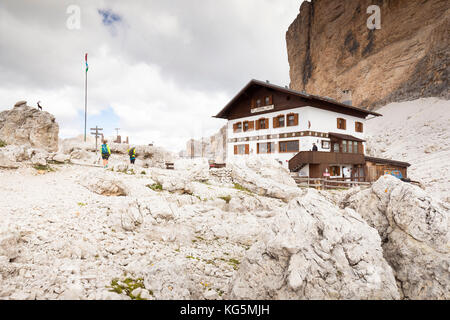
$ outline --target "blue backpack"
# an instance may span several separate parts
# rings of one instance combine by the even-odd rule
[[[106,144],[103,144],[102,147],[102,154],[109,154],[108,149]]]

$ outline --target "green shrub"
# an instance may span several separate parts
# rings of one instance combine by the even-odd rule
[[[226,196],[222,196],[218,198],[225,200],[227,204],[230,202],[231,198],[231,196],[229,195]]]
[[[149,188],[155,191],[161,191],[163,190],[162,185],[158,183],[155,183],[151,185],[145,185]]]

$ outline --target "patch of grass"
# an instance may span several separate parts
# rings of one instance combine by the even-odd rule
[[[230,258],[228,261],[229,264],[232,265],[234,270],[237,270],[239,267],[240,261],[236,260],[238,259]]]
[[[158,191],[158,192],[163,190],[163,189],[162,185],[158,183],[155,183],[151,185],[146,185],[146,186],[154,191]]]
[[[234,188],[241,191],[249,193],[251,193],[253,192],[248,189],[237,183],[234,183]]]
[[[222,196],[218,198],[225,200],[223,201],[226,201],[227,205],[230,201],[231,200],[231,196],[229,195],[225,196]]]
[[[219,289],[215,289],[219,296],[222,296],[224,292],[223,290]]]
[[[111,280],[111,286],[107,287],[111,289],[109,291],[118,293],[119,294],[125,294],[131,298],[133,300],[147,300],[145,299],[140,297],[140,294],[136,296],[131,293],[136,289],[139,288],[145,289],[145,287],[143,283],[143,278],[139,278],[135,279],[127,277],[123,280],[118,279],[120,278],[115,278]],[[150,289],[149,292],[152,296],[154,294],[153,293]]]
[[[0,148],[4,147],[8,144],[2,140],[0,140]]]
[[[52,172],[56,171],[55,169],[48,165],[48,164],[44,166],[44,165],[37,164],[33,166],[33,168],[39,171],[43,171]]]

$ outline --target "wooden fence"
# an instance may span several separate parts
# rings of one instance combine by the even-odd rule
[[[293,178],[299,187],[311,187],[324,190],[329,189],[349,189],[356,186],[360,186],[362,188],[367,188],[371,186],[371,182],[351,181],[350,182],[350,178],[347,180],[342,179],[342,180],[318,178],[300,177],[293,176]]]

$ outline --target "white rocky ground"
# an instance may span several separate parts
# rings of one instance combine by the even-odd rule
[[[188,183],[172,190],[179,192],[155,191],[148,187],[157,183],[149,177],[154,176],[165,186],[187,171],[136,168],[137,174],[108,171],[102,168],[63,164],[51,166],[57,171],[52,172],[38,171],[33,168],[0,171],[0,207],[2,219],[0,225],[0,297],[4,299],[110,299],[131,298],[125,294],[119,295],[109,291],[113,280],[130,278],[136,280],[142,278],[146,290],[142,291],[140,297],[150,299],[218,299],[227,289],[231,278],[247,250],[258,237],[260,229],[275,213],[276,208],[285,205],[281,200],[257,196],[249,191],[237,189],[231,184],[218,186],[211,176],[201,182],[183,179]]]
[[[424,98],[418,100],[395,103],[391,103],[375,111],[384,115],[366,122],[366,128],[368,153],[373,156],[408,162],[412,165],[408,168],[408,175],[411,179],[420,181],[425,187],[427,191],[450,203],[450,101],[436,98]]]
[[[328,192],[298,189],[286,170],[273,160],[250,158],[228,164],[227,168],[210,170],[206,159],[186,160],[173,158],[162,150],[141,145],[136,166],[128,167],[127,145],[110,145],[113,152],[108,170],[101,167],[91,143],[84,144],[78,139],[60,141],[59,152],[50,152],[25,145],[0,147],[0,299],[346,299],[449,299],[450,287],[449,204],[435,196],[437,190],[442,194],[448,186],[446,179],[437,187],[426,177],[440,177],[418,164],[411,171],[411,178],[424,180],[425,190],[392,177],[381,177],[370,189]],[[405,141],[406,132],[386,126],[386,133],[397,132],[402,138],[397,140],[408,151],[403,158],[393,155],[395,159],[414,162],[414,149]],[[369,143],[373,150],[394,140],[384,140],[379,134]],[[169,158],[175,161],[175,170],[162,169]],[[433,124],[431,134],[449,135],[447,130],[440,132]],[[446,123],[443,113],[436,123]],[[437,150],[444,158],[448,149]],[[429,162],[442,169],[441,162]],[[432,156],[424,151],[424,158]]]

